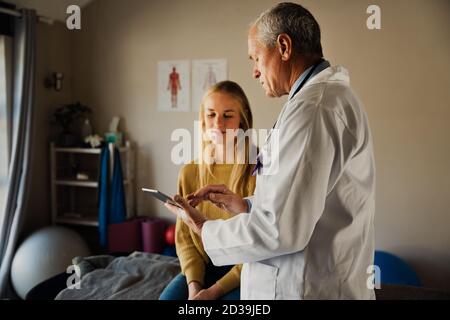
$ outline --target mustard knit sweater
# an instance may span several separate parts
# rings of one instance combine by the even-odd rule
[[[192,231],[189,228],[179,217],[176,223],[176,250],[180,261],[182,272],[186,277],[188,282],[196,281],[203,285],[205,272],[205,266],[210,261],[204,249],[200,237]],[[196,164],[186,164],[180,171],[178,183],[178,192],[181,196],[185,197],[203,187],[200,182],[199,175],[199,166]],[[224,184],[231,187],[230,178],[233,165],[224,164],[214,164],[212,171],[214,176],[209,175],[207,178],[207,184]],[[240,274],[242,265],[235,265],[231,270],[220,279],[217,282],[226,294],[240,285]],[[209,202],[205,201],[198,205],[197,209],[205,215],[209,220],[218,219],[226,219],[230,218],[230,214],[223,210],[218,208]],[[251,177],[244,193],[240,196],[245,197],[253,195],[255,187],[255,177]]]

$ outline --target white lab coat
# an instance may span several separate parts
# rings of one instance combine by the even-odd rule
[[[279,130],[279,145],[273,133],[262,148],[264,169],[276,168],[272,174],[258,175],[250,213],[238,215],[226,221],[221,220],[207,221],[203,227],[202,236],[204,248],[215,265],[230,265],[244,263],[241,275],[241,299],[374,299],[374,291],[367,286],[367,268],[373,264],[374,242],[374,207],[375,173],[372,141],[367,119],[361,103],[349,85],[349,75],[343,67],[328,67],[309,80],[299,93],[286,103],[279,116],[275,128]],[[279,147],[279,161],[272,159],[267,163],[271,149]]]

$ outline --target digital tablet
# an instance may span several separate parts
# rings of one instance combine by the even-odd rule
[[[175,202],[172,198],[165,194],[159,191],[154,189],[142,188],[142,191],[147,192],[148,192],[156,198],[164,203],[168,203],[177,207],[184,210],[182,206]]]

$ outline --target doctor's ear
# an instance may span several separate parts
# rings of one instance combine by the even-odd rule
[[[291,58],[292,50],[292,40],[290,36],[284,33],[281,34],[277,36],[277,47],[283,61],[287,61]]]

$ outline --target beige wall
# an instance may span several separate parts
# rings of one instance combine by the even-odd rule
[[[40,227],[50,224],[51,220],[50,203],[50,183],[49,144],[52,131],[50,123],[53,112],[57,107],[70,102],[72,98],[71,69],[70,33],[62,23],[56,22],[52,26],[42,23],[37,23],[36,37],[37,35],[36,48],[37,52],[36,59],[36,69],[35,86],[36,98],[34,115],[35,119],[34,137],[32,155],[32,172],[30,192],[30,200],[27,206],[24,224],[24,235]],[[53,72],[62,72],[65,76],[63,84],[63,89],[59,92],[44,87],[44,79]]]
[[[365,104],[373,132],[377,165],[377,191],[376,246],[397,254],[413,264],[426,285],[450,289],[450,172],[449,167],[450,148],[447,140],[450,135],[449,83],[450,77],[449,2],[445,0],[421,1],[335,1],[301,1],[317,18],[322,28],[325,56],[334,64],[341,64],[349,68],[352,84]],[[62,36],[59,28],[46,31],[50,38],[40,38],[52,48],[41,62],[40,73],[59,67],[73,69],[72,95],[95,109],[94,125],[97,131],[104,132],[113,115],[123,117],[122,129],[137,146],[137,187],[153,186],[170,193],[175,193],[178,168],[170,162],[170,152],[174,143],[170,141],[170,133],[176,128],[185,127],[192,130],[196,113],[163,113],[156,110],[157,97],[156,86],[158,60],[182,59],[227,58],[229,65],[229,78],[240,83],[249,96],[255,116],[255,127],[270,128],[285,99],[270,99],[265,97],[258,83],[251,79],[251,69],[246,52],[246,31],[248,23],[258,14],[276,2],[266,0],[228,1],[96,0],[83,10],[81,31],[72,32],[72,49],[68,50],[68,38]],[[38,154],[39,162],[35,169],[38,184],[46,181],[47,149],[45,138],[48,134],[46,127],[50,109],[71,92],[66,91],[60,95],[37,94],[41,110],[39,143],[45,152]],[[137,213],[170,218],[166,210],[147,196],[137,192]],[[377,3],[382,8],[382,31],[369,31],[365,26],[367,5]],[[46,190],[33,191],[38,208],[48,208]]]

